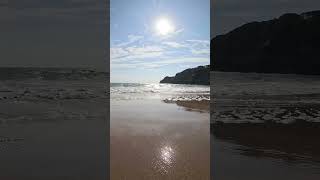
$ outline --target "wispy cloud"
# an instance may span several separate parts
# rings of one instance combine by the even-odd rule
[[[208,40],[197,40],[193,39],[191,40],[185,40],[188,42],[196,43],[206,45],[210,45],[210,41]]]
[[[151,39],[147,39],[143,36],[137,35],[129,35],[127,41],[121,43],[117,43],[110,49],[111,55],[111,67],[115,69],[153,69],[171,65],[184,65],[189,67],[192,65],[194,65],[209,64],[210,42],[205,40],[198,40],[172,41],[168,41],[164,40],[160,41],[154,41]]]
[[[202,55],[206,55],[210,54],[210,49],[191,49],[191,51],[193,54]]]
[[[177,35],[182,33],[183,31],[184,33],[184,28],[179,28],[181,29],[177,29],[173,34]]]
[[[128,41],[117,44],[116,46],[119,47],[127,46],[140,40],[144,38],[144,36],[138,35],[128,35]]]
[[[170,39],[179,35],[184,32],[184,28],[180,28],[180,29],[173,30],[175,31],[164,36],[163,35],[159,36],[160,35],[156,35],[154,36],[158,36],[159,39],[163,40]]]
[[[199,55],[210,55],[210,41],[208,40],[186,40],[187,43],[189,48],[192,53],[192,54]]]
[[[127,56],[128,56],[129,53],[123,48],[119,48],[118,47],[114,48],[110,48],[110,55],[111,61],[114,61],[116,59],[123,58]]]
[[[186,47],[186,45],[176,42],[170,41],[172,42],[163,42],[161,43],[170,47],[177,48],[182,48]]]
[[[187,40],[184,42],[180,43],[172,41],[166,41],[161,43],[163,44],[170,47],[175,48],[185,48],[189,49],[190,52],[195,55],[209,55],[210,53],[210,42],[206,40]]]
[[[148,69],[160,68],[164,66],[173,65],[178,65],[185,64],[183,65],[192,64],[196,64],[198,65],[203,64],[207,64],[209,60],[208,58],[194,57],[181,57],[179,58],[170,58],[153,61],[145,62],[146,61],[132,63],[128,62],[123,63],[121,62],[118,63],[116,62],[111,63],[111,67],[115,69],[131,68],[135,68]]]
[[[124,61],[140,59],[151,58],[159,57],[159,56],[163,55],[164,49],[158,46],[144,46],[140,47],[136,46],[133,46],[129,47],[120,47],[110,48],[111,60],[112,61]]]

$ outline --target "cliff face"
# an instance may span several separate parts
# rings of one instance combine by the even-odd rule
[[[193,68],[187,69],[179,73],[178,73],[173,77],[166,77],[162,80],[159,82],[162,83],[183,84],[191,84],[204,85],[208,85],[210,84],[210,80],[209,76],[210,72],[210,66],[208,65],[206,66],[199,66],[195,68]]]
[[[248,23],[224,35],[218,36],[211,40],[211,70],[220,71],[252,72],[269,73],[284,73],[307,74],[320,74],[320,11],[314,11],[301,14],[285,14],[278,18],[269,21]]]

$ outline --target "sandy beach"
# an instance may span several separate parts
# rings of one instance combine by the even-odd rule
[[[65,80],[61,73],[52,72],[59,77],[48,80],[34,79],[34,77],[23,79],[12,78],[0,81],[0,173],[0,179],[13,180],[57,180],[73,180],[106,179],[107,175],[106,171],[107,165],[107,145],[106,143],[107,123],[109,107],[105,81],[92,79],[86,80]],[[48,74],[48,70],[44,69],[33,69],[29,71],[37,77],[40,70]],[[23,73],[14,73],[14,69],[10,71],[18,77],[25,77],[25,72],[30,70],[19,69]]]
[[[243,179],[247,180],[264,179],[271,179],[314,180],[319,179],[320,175],[319,146],[317,142],[319,135],[319,117],[320,97],[318,93],[320,86],[319,76],[288,75],[270,74],[242,73],[226,73],[219,72],[211,74],[213,85],[211,88],[213,101],[211,103],[211,143],[213,156],[211,169],[213,173],[213,177],[219,179]]]
[[[159,99],[148,98],[137,100],[111,100],[111,132],[110,136],[111,146],[110,152],[111,162],[111,180],[117,180],[128,179],[132,180],[151,179],[188,179],[192,180],[197,179],[202,180],[206,180],[210,179],[210,158],[209,123],[208,102],[184,101],[170,102]]]

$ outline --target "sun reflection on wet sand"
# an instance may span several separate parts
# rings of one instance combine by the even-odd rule
[[[167,174],[173,167],[173,166],[175,159],[175,151],[172,146],[168,145],[164,145],[166,146],[161,146],[159,149],[158,157],[156,161],[155,159],[155,163],[154,168],[162,174]]]
[[[209,180],[209,164],[210,159],[209,152],[209,114],[190,111],[185,111],[174,104],[169,104],[154,100],[143,101],[137,100],[135,101],[114,101],[111,105],[112,110],[111,117],[111,147],[110,151],[111,163],[111,175],[110,179],[114,180],[127,179],[133,180],[148,179],[159,179],[168,180],[177,179],[194,180],[192,179]]]
[[[166,146],[162,148],[161,151],[161,159],[162,159],[164,164],[170,165],[172,162],[174,158],[174,151],[170,146]]]

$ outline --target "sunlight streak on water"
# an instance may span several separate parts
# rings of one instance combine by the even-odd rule
[[[209,94],[210,94],[210,86],[196,85],[172,84],[161,84],[157,83],[149,84],[125,83],[111,83],[111,89],[110,87],[111,96],[111,100],[130,100],[153,99],[160,99],[164,100],[166,99],[171,101],[182,100],[209,100],[210,98]]]

